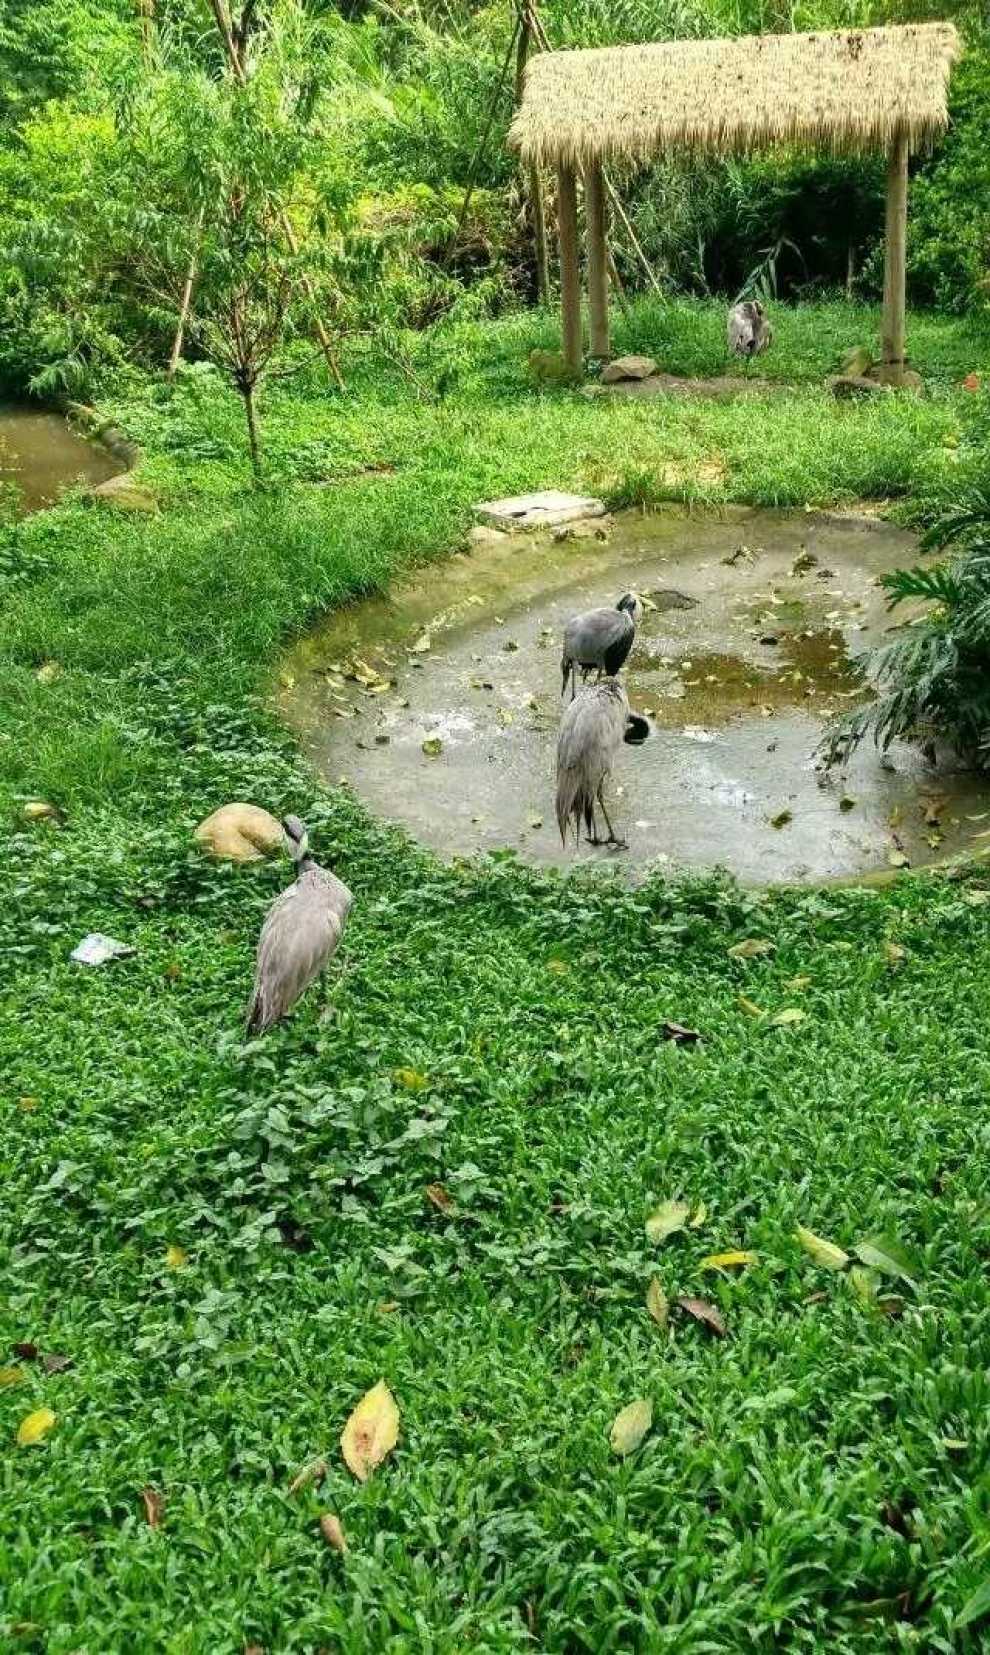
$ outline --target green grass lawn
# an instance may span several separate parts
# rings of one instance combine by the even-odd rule
[[[965,464],[967,398],[957,380],[990,357],[985,339],[959,322],[916,319],[911,340],[934,386],[928,398],[835,406],[818,387],[842,346],[870,335],[872,315],[839,305],[781,313],[771,371],[791,388],[750,405],[612,405],[528,389],[520,363],[553,329],[531,317],[421,345],[410,366],[447,393],[436,406],[388,364],[354,355],[345,398],[302,383],[268,402],[271,491],[248,493],[237,410],[206,376],[190,371],[173,393],[135,381],[105,405],[144,443],[161,514],[126,518],[76,500],[5,530],[0,546],[0,785],[8,834],[2,872],[0,1359],[17,1377],[0,1388],[0,1648],[30,1651],[308,1652],[505,1651],[980,1650],[986,1627],[952,1625],[990,1569],[990,1203],[988,1199],[988,879],[907,878],[886,891],[760,894],[715,878],[629,890],[607,879],[563,880],[503,862],[446,868],[314,780],[263,705],[279,643],[321,610],[458,544],[479,496],[548,484],[604,487],[621,499],[673,493],[799,505],[874,496],[922,510]],[[318,851],[356,891],[340,969],[283,1029],[245,1047],[240,1030],[258,925],[288,866],[233,869],[203,862],[190,841],[195,821],[230,797],[304,815]],[[870,1234],[891,1233],[910,1254],[912,1281],[867,1279],[901,1301],[890,1316],[800,1249],[798,1223],[850,1250]],[[720,370],[721,310],[688,305],[638,313],[625,338],[690,373]],[[399,1447],[364,1486],[346,1471],[336,1445],[349,1410],[382,1377],[402,1411]],[[723,1313],[723,1340],[675,1309],[662,1330],[644,1308],[654,1274],[668,1296],[701,1295]],[[608,1448],[614,1414],[638,1396],[653,1400],[653,1430],[626,1461]],[[69,964],[69,949],[91,928],[134,944],[136,957],[99,972]],[[706,1210],[698,1224],[655,1245],[643,1225],[659,1202],[676,1196]],[[42,1406],[58,1416],[44,1446],[16,1446],[19,1421]],[[758,1255],[742,1273],[704,1270],[705,1256],[738,1246]],[[23,824],[25,797],[52,799],[63,824]],[[322,1512],[338,1513],[351,1548],[342,1558],[320,1536]],[[61,1372],[9,1351],[20,1340],[73,1359]],[[323,1484],[288,1493],[299,1467],[325,1454]],[[665,1018],[702,1031],[693,1049],[663,1041]],[[725,480],[695,487],[689,468],[716,453]],[[161,1527],[145,1522],[143,1488],[164,1499]],[[747,960],[727,950],[753,936],[774,948]],[[438,1182],[454,1204],[444,1213],[425,1194]]]

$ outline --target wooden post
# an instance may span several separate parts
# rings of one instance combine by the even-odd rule
[[[579,269],[576,175],[573,166],[561,162],[558,166],[557,191],[557,205],[562,323],[562,347],[566,365],[576,377],[583,371],[583,351],[580,274]]]
[[[906,231],[908,142],[904,132],[894,135],[889,152],[887,174],[881,377],[884,383],[899,385],[903,383],[905,360]]]
[[[607,212],[601,163],[593,160],[585,170],[585,209],[587,248],[587,274],[590,320],[590,352],[594,358],[605,359],[610,356],[608,302]]]

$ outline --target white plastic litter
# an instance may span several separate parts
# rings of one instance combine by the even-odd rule
[[[99,932],[87,934],[72,952],[70,957],[73,961],[93,966],[103,965],[114,959],[132,956],[136,953],[136,949]]]

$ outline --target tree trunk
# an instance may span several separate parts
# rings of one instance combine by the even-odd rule
[[[587,249],[587,276],[590,322],[590,352],[593,357],[604,360],[610,356],[608,300],[607,236],[607,212],[601,163],[593,160],[585,169],[585,214]]]
[[[344,383],[328,332],[316,309],[316,294],[310,277],[304,271],[300,278],[300,284],[307,298],[314,308],[314,329],[331,375],[339,389],[344,390]],[[233,75],[240,84],[246,84],[246,73],[235,43],[230,19],[223,0],[209,0]],[[298,256],[299,245],[286,209],[280,206],[276,212],[292,256]]]
[[[255,386],[251,384],[238,386],[243,400],[252,468],[255,483],[260,482],[262,474],[261,459],[261,451],[255,399]]]
[[[202,230],[206,208],[201,208],[197,221],[196,248],[191,256],[181,298],[180,309],[167,371],[167,380],[173,380],[182,354],[185,329],[190,309],[197,268],[199,238]]]
[[[895,386],[903,383],[905,355],[906,230],[908,142],[906,134],[900,132],[893,138],[888,158],[887,183],[881,380]]]
[[[562,326],[562,347],[567,368],[577,377],[583,371],[583,353],[580,276],[579,270],[576,177],[573,167],[560,163],[558,168],[557,208],[560,269]]]
[[[528,200],[533,232],[538,301],[542,306],[549,303],[549,276],[545,211],[542,180],[539,165],[533,162],[526,171]],[[534,7],[537,0],[521,0],[519,15],[520,20],[516,62],[515,103],[517,109],[522,100],[526,66],[534,33]]]

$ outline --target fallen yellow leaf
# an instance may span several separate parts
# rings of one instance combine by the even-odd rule
[[[0,1367],[0,1388],[11,1387],[21,1382],[24,1377],[24,1370],[17,1366]]]
[[[428,1084],[428,1078],[424,1073],[413,1068],[397,1068],[393,1077],[397,1085],[408,1091],[418,1092],[426,1088]]]
[[[732,1250],[711,1255],[701,1260],[700,1267],[703,1270],[721,1269],[737,1267],[744,1267],[757,1261],[757,1255],[754,1251],[736,1250]]]
[[[790,992],[801,992],[811,985],[812,977],[805,975],[798,975],[784,981],[783,987]]]
[[[661,1243],[670,1235],[684,1228],[690,1213],[689,1203],[680,1201],[666,1201],[646,1221],[645,1225],[646,1235],[650,1241]]]
[[[174,1243],[167,1246],[165,1262],[168,1269],[181,1269],[188,1263],[188,1255],[185,1249]]]
[[[746,996],[741,994],[737,998],[737,1003],[740,1009],[750,1016],[757,1018],[762,1018],[765,1014],[764,1010],[757,1004]]]
[[[770,953],[774,946],[769,939],[753,938],[744,940],[729,947],[727,951],[729,957],[742,959],[759,957]]]
[[[348,1467],[359,1480],[364,1482],[372,1471],[393,1449],[398,1439],[400,1414],[391,1392],[383,1381],[379,1381],[359,1402],[346,1422],[340,1441],[343,1457]]]
[[[25,1416],[18,1427],[16,1438],[19,1445],[26,1446],[41,1444],[56,1422],[56,1416],[52,1410],[46,1407],[42,1407]]]
[[[782,1010],[770,1019],[770,1026],[785,1026],[797,1024],[804,1020],[808,1014],[803,1010],[795,1007],[790,1007]]]
[[[689,1227],[694,1228],[698,1228],[702,1226],[706,1220],[707,1216],[707,1207],[705,1203],[701,1201],[696,1208],[689,1222]]]
[[[850,1255],[837,1245],[815,1234],[802,1226],[798,1225],[795,1234],[801,1245],[816,1263],[827,1269],[838,1271],[846,1268],[850,1262]]]
[[[668,1321],[669,1313],[669,1302],[657,1277],[655,1275],[651,1280],[646,1293],[646,1307],[650,1315],[660,1327],[665,1327]]]
[[[347,1552],[348,1546],[342,1525],[338,1517],[331,1513],[324,1513],[320,1519],[320,1526],[323,1537],[328,1546],[342,1554]]]
[[[652,1401],[641,1398],[632,1402],[620,1411],[613,1422],[610,1433],[610,1445],[614,1453],[624,1457],[633,1452],[638,1448],[652,1425],[653,1412]]]

